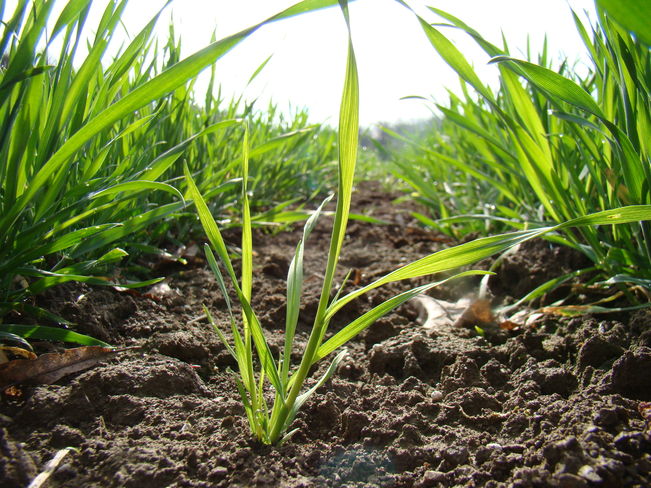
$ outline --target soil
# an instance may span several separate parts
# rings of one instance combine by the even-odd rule
[[[651,487],[651,435],[648,426],[651,396],[651,312],[643,311],[627,314],[562,318],[546,315],[529,326],[510,331],[488,326],[483,337],[474,329],[447,324],[425,329],[414,304],[406,304],[379,321],[348,345],[348,353],[335,374],[305,405],[293,425],[299,431],[281,447],[264,446],[251,438],[231,370],[236,364],[202,316],[202,304],[207,306],[221,325],[228,324],[225,302],[207,265],[198,256],[188,265],[157,263],[169,289],[158,287],[146,295],[75,284],[61,286],[40,297],[40,305],[76,323],[75,329],[119,346],[140,346],[83,372],[69,375],[52,385],[21,386],[20,396],[3,395],[0,406],[0,486],[25,488],[60,448],[75,447],[48,481],[50,487],[454,487]],[[393,206],[393,196],[375,184],[362,184],[354,195],[354,211],[390,222],[382,227],[356,220],[350,223],[342,257],[340,278],[350,269],[355,270],[349,287],[360,286],[403,264],[451,244],[445,237],[419,228],[409,215],[409,206]],[[275,352],[282,345],[285,279],[291,256],[302,231],[296,230],[256,233],[254,305]],[[544,279],[580,264],[577,257],[539,240],[510,257],[490,286],[503,303]],[[323,218],[307,245],[305,286],[295,359],[299,360],[316,307],[327,251],[330,220]],[[333,332],[366,309],[408,286],[399,283],[347,306],[333,321]],[[453,301],[478,289],[476,278],[433,290],[432,297]],[[232,232],[226,239],[236,247],[237,235]],[[327,368],[325,361],[313,376]],[[37,344],[41,349],[58,345]]]

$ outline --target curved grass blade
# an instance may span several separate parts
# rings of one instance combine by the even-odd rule
[[[401,280],[420,277],[465,266],[504,251],[524,241],[566,228],[572,227],[620,224],[651,220],[651,205],[638,205],[603,211],[581,217],[553,226],[545,227],[482,238],[434,253],[398,269],[390,273],[370,284],[343,297],[332,304],[328,309],[326,318],[330,319],[335,313],[352,300],[384,284]]]
[[[589,112],[601,119],[606,119],[605,115],[599,106],[587,92],[575,82],[547,68],[532,63],[507,56],[498,56],[491,59],[490,63],[503,63],[510,67],[515,73],[521,75],[544,91],[553,99],[560,99]],[[514,70],[513,65],[517,66]]]
[[[2,324],[0,324],[0,331],[15,334],[23,338],[67,342],[90,346],[94,346],[111,347],[111,345],[100,340],[65,329],[38,325]]]
[[[469,276],[494,274],[487,271],[466,271],[440,281],[420,286],[402,293],[373,308],[347,325],[325,342],[318,350],[314,360],[316,362],[325,357],[355,337],[364,330],[378,320],[396,308],[412,298],[433,288],[454,279]]]
[[[147,190],[159,190],[164,191],[177,197],[185,203],[182,194],[174,187],[168,184],[154,181],[137,180],[117,184],[113,186],[93,193],[88,196],[92,199],[109,195],[113,195],[124,192],[136,193]]]
[[[455,70],[460,77],[469,84],[489,101],[493,101],[493,94],[483,83],[463,54],[455,47],[453,43],[442,34],[435,28],[419,16],[417,14],[417,18],[430,42],[439,54],[450,67]]]

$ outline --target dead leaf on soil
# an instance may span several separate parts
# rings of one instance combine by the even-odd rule
[[[175,296],[179,296],[178,291],[172,289],[168,284],[164,282],[160,282],[150,288],[148,292],[143,294],[144,297],[152,299],[156,301],[160,301],[166,298],[170,298]]]
[[[524,326],[535,327],[542,314],[538,313],[533,313],[529,310],[523,310],[507,318],[502,317],[499,313],[493,311],[490,300],[484,299],[475,299],[463,298],[455,302],[435,299],[426,295],[422,295],[413,298],[420,310],[419,321],[423,327],[430,329],[439,328],[443,326],[462,327],[472,329],[476,327],[485,328],[489,326],[494,326],[504,330],[516,330]]]
[[[96,346],[85,346],[66,350],[60,353],[50,353],[44,354],[35,359],[19,359],[0,364],[0,389],[4,389],[10,386],[21,383],[52,384],[64,376],[90,368],[110,356],[130,348],[115,349]]]
[[[419,310],[419,316],[418,320],[425,329],[434,329],[453,325],[457,319],[470,304],[470,300],[466,298],[461,299],[456,302],[452,302],[436,299],[427,295],[420,295],[413,298],[413,300]]]
[[[472,328],[475,326],[485,326],[491,324],[495,324],[495,318],[491,309],[491,305],[489,300],[481,299],[472,300],[468,298],[463,298],[455,302],[435,299],[427,295],[421,295],[414,298],[414,300],[420,309],[420,315],[419,320],[425,328],[431,329],[443,326],[464,327]]]
[[[477,299],[472,301],[454,323],[455,326],[460,327],[470,328],[487,326],[495,323],[495,319],[491,307],[491,302],[486,299]]]
[[[10,346],[0,346],[0,350],[5,353],[7,352],[20,357],[28,359],[36,359],[37,355],[32,352],[23,348]],[[6,361],[0,361],[1,363]]]
[[[515,330],[519,328],[520,324],[513,322],[509,320],[504,320],[506,321],[503,321],[498,324],[501,329],[506,330]]]

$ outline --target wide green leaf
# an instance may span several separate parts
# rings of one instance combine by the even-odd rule
[[[647,0],[596,0],[597,5],[602,8],[614,19],[627,30],[633,33],[643,42],[648,46],[651,46],[651,25],[649,21],[651,18],[651,3]]]
[[[598,104],[595,101],[584,89],[571,80],[547,68],[522,60],[506,56],[497,56],[490,61],[493,63],[503,63],[516,73],[524,77],[549,95],[553,99],[563,100],[591,113],[600,118],[605,120],[605,116]]]
[[[15,334],[23,338],[56,341],[69,342],[87,346],[93,346],[112,347],[104,342],[82,334],[77,333],[67,329],[36,325],[0,324],[0,331]]]

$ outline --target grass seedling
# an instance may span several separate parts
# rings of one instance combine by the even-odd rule
[[[292,435],[290,427],[300,407],[335,371],[346,351],[339,352],[321,377],[306,392],[304,388],[311,367],[339,349],[378,319],[416,295],[454,277],[488,273],[481,271],[467,271],[438,282],[434,282],[408,290],[369,310],[326,339],[329,324],[336,313],[347,303],[384,284],[430,275],[468,265],[491,255],[502,252],[526,240],[569,227],[633,222],[651,218],[651,206],[637,206],[602,212],[553,226],[483,238],[435,253],[397,269],[373,282],[344,296],[334,288],[335,273],[347,226],[357,154],[359,89],[355,56],[351,39],[347,2],[341,0],[340,4],[348,29],[348,59],[339,122],[338,193],[327,264],[320,299],[308,341],[298,365],[292,368],[290,361],[300,308],[300,299],[303,281],[303,257],[304,247],[328,198],[309,218],[290,265],[287,282],[287,305],[284,347],[278,358],[273,356],[252,304],[253,247],[248,192],[249,159],[248,148],[248,128],[244,123],[241,193],[242,217],[242,249],[241,278],[237,277],[223,237],[188,169],[185,172],[188,185],[188,198],[193,200],[210,244],[205,246],[207,259],[225,299],[230,318],[232,345],[224,333],[206,312],[217,333],[238,364],[237,386],[253,435],[264,444],[277,444]],[[220,259],[243,310],[239,326],[216,255]],[[273,392],[273,404],[268,403],[269,386]]]

